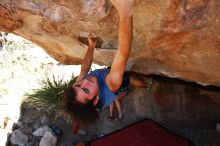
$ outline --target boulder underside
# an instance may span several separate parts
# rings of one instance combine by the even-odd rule
[[[135,0],[133,38],[132,50],[127,67],[128,70],[132,70],[144,74],[157,74],[199,83],[199,84],[220,86],[220,6],[220,0]],[[94,62],[100,64],[110,66],[117,48],[118,18],[117,13],[108,0],[55,0],[51,1],[47,0],[16,0],[12,1],[6,0],[0,0],[0,31],[9,32],[19,35],[35,43],[40,46],[51,56],[63,64],[79,64],[86,53],[87,46],[78,41],[79,37],[89,32],[98,36],[102,41],[101,48],[96,48],[94,56]]]

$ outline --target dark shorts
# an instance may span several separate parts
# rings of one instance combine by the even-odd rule
[[[128,72],[126,71],[123,76],[122,83],[118,91],[118,95],[119,94],[122,92],[126,92],[126,96],[128,94],[130,82],[130,72]]]

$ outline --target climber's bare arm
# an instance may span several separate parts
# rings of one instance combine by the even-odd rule
[[[79,81],[89,72],[93,59],[94,49],[96,45],[97,42],[98,41],[92,38],[90,37],[92,37],[91,34],[88,37],[89,45],[85,56],[82,62],[81,66],[81,70],[79,76],[78,76],[76,81],[75,84]]]
[[[115,92],[120,87],[125,69],[130,53],[132,41],[132,37],[133,33],[132,34],[133,28],[133,0],[111,0],[111,1],[117,10],[119,14],[119,26],[118,43],[119,41],[118,49],[114,58],[113,61],[110,72],[107,76],[106,79],[106,83],[110,89],[111,91]]]

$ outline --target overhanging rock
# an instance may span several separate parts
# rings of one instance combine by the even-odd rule
[[[147,74],[158,74],[168,76],[174,78],[178,78],[199,83],[205,85],[211,85],[220,86],[220,6],[220,2],[216,0],[136,0],[134,12],[134,35],[131,55],[127,66],[129,70],[133,70],[140,73]],[[103,49],[96,49],[94,56],[94,61],[99,64],[111,65],[117,46],[118,20],[117,11],[113,8],[108,0],[56,0],[52,1],[44,0],[12,0],[0,0],[0,31],[11,32],[21,36],[43,47],[47,53],[60,62],[66,64],[79,64],[86,52],[86,46],[81,43],[77,40],[78,36],[82,33],[92,32],[98,36],[103,40]]]

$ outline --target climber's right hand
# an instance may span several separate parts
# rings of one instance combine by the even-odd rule
[[[124,16],[129,16],[133,15],[133,10],[134,0],[110,0],[111,2],[117,10],[119,13],[119,15]]]

